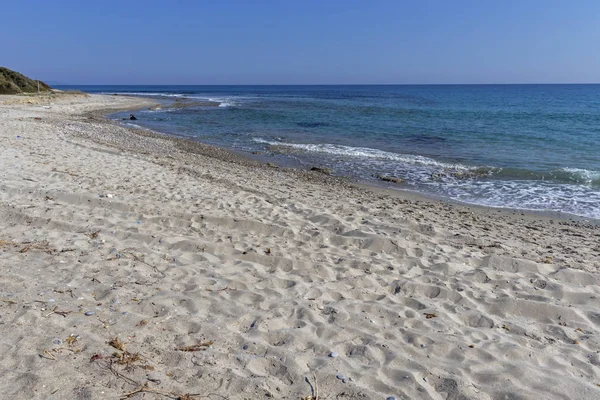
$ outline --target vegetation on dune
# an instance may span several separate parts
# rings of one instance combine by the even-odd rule
[[[38,91],[38,81],[29,78],[19,73],[4,67],[0,67],[0,94],[34,93]],[[39,90],[45,92],[51,90],[50,86],[43,82],[39,81]]]

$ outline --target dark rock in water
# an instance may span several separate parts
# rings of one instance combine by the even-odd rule
[[[380,175],[378,178],[383,181],[399,184],[404,183],[405,181],[404,179],[395,177],[386,176]]]
[[[297,126],[308,128],[313,128],[321,126],[327,126],[330,124],[323,122],[300,122],[296,124],[298,125]]]
[[[132,114],[130,114],[129,120],[137,120],[137,118]]]
[[[269,162],[266,164],[268,167],[275,168],[279,168],[279,166],[273,163]]]
[[[329,175],[333,174],[333,170],[329,168],[325,167],[311,167],[311,169],[309,170]]]

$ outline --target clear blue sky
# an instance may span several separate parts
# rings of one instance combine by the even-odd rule
[[[2,2],[0,30],[2,40],[0,64],[39,79],[74,84],[302,84],[387,83],[551,83],[600,82],[600,1],[596,0],[471,0],[418,1],[414,0],[319,0],[288,1],[284,0],[192,1],[161,0],[129,1],[46,0],[34,1],[20,0]]]

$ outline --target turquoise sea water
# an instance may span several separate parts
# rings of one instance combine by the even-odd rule
[[[470,203],[490,206],[566,212],[586,217],[600,218],[600,85],[392,85],[388,86],[78,86],[82,90],[95,93],[124,93],[155,97],[167,101],[179,98],[217,102],[219,106],[201,106],[179,109],[146,110],[136,113],[138,125],[236,150],[265,152],[265,157],[293,165],[330,167],[339,175],[375,182],[378,175],[396,176],[407,180],[403,186],[394,186]]]

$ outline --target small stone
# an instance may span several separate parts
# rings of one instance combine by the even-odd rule
[[[379,176],[378,178],[383,181],[388,182],[399,184],[406,182],[404,180],[404,179],[399,178],[390,176]]]
[[[329,355],[330,358],[335,358],[339,356],[339,354],[337,352],[333,351],[334,352],[330,352]]]
[[[58,345],[62,345],[63,341],[62,343],[62,340],[58,339],[54,339],[56,340],[53,340],[53,344]]]
[[[342,382],[344,383],[346,383],[350,380],[346,379],[343,379]]]
[[[248,350],[249,347],[248,344],[244,344],[242,348],[244,349],[242,350]]]
[[[85,312],[86,317],[87,316],[91,316],[95,315],[95,312],[93,311],[89,311]]]
[[[333,172],[333,170],[329,168],[325,167],[318,167],[317,166],[310,168],[311,171],[318,172],[327,175],[331,175]]]
[[[396,400],[398,399],[394,396],[390,396],[385,399],[387,400]]]
[[[342,374],[338,374],[336,377],[337,379],[342,380],[342,381],[346,379],[344,375]]]

